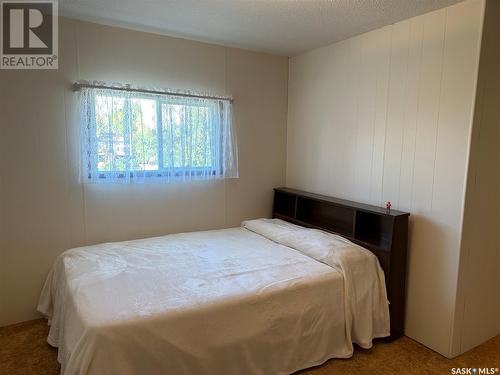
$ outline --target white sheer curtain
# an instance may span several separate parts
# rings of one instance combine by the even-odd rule
[[[231,103],[226,100],[183,97],[165,94],[151,94],[109,89],[81,88],[80,95],[82,149],[81,181],[85,183],[128,183],[133,182],[231,178],[238,178],[237,146],[231,120]]]

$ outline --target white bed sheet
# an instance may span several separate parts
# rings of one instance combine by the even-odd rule
[[[58,257],[48,277],[40,299],[39,310],[48,317],[51,325],[48,342],[59,349],[58,358],[62,366],[61,373],[66,374],[283,374],[322,363],[330,358],[345,358],[352,355],[352,343],[346,323],[344,277],[338,270],[307,255],[244,228],[178,234],[148,239],[91,246],[69,250]]]

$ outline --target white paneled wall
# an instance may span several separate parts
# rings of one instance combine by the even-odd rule
[[[59,70],[50,71],[0,70],[0,326],[35,318],[39,293],[49,269],[57,255],[69,248],[95,243],[153,236],[182,231],[200,230],[237,226],[245,219],[268,216],[271,210],[272,188],[285,183],[285,172],[288,58],[274,56],[61,18],[59,23],[60,55]],[[79,131],[77,96],[72,90],[72,83],[80,79],[130,83],[141,86],[166,87],[205,91],[234,95],[233,116],[238,137],[240,178],[221,181],[199,181],[191,183],[110,185],[83,185],[78,183]]]
[[[498,46],[498,37],[500,33],[500,2],[496,0],[488,0],[486,4],[474,119],[471,141],[461,249],[460,273],[456,311],[453,353],[460,353],[470,349],[495,336],[500,334],[500,174],[500,65],[500,50]]]
[[[393,207],[411,212],[406,334],[445,355],[451,355],[451,341],[457,285],[461,226],[470,132],[477,73],[484,0],[469,0],[457,5],[417,17],[294,57],[290,62],[287,167],[287,186],[379,205],[391,200]]]

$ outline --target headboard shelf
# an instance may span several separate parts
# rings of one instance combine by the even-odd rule
[[[409,213],[393,210],[388,211],[384,208],[288,188],[276,188],[274,194],[273,217],[288,221],[306,227],[319,229],[340,235],[369,250],[376,255],[385,274],[391,315],[391,339],[399,337],[403,334],[404,320],[406,261]]]
[[[312,200],[316,200],[329,203],[334,205],[345,206],[356,209],[357,210],[371,212],[394,217],[403,215],[408,217],[409,213],[391,209],[389,213],[387,213],[385,208],[367,204],[342,199],[313,193],[290,188],[283,187],[281,188],[274,188],[275,192],[279,192],[290,195],[295,196],[301,196]]]

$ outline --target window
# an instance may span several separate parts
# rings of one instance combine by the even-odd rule
[[[236,147],[231,127],[230,102],[226,100],[158,94],[141,93],[115,89],[81,88],[82,164],[82,180],[89,183],[162,181],[238,177]]]

